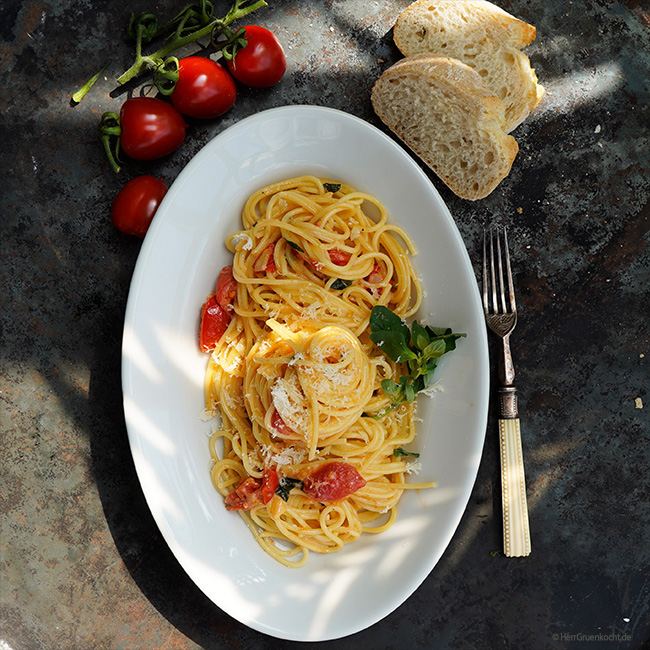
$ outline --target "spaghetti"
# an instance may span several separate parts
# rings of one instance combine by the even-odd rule
[[[336,552],[365,532],[380,533],[395,521],[397,503],[405,489],[432,487],[433,483],[405,483],[409,462],[393,454],[415,438],[414,405],[408,402],[390,410],[390,398],[381,390],[381,380],[404,375],[404,365],[390,361],[368,337],[371,308],[382,304],[404,319],[415,314],[423,294],[408,257],[417,251],[407,233],[388,222],[385,209],[377,199],[341,183],[305,176],[272,184],[257,191],[247,200],[242,213],[243,229],[225,240],[233,256],[232,268],[222,271],[214,299],[221,320],[205,377],[206,411],[218,422],[210,440],[213,485],[225,498],[226,508],[239,511],[262,548],[281,563],[295,568],[306,563],[310,551],[325,553]]]

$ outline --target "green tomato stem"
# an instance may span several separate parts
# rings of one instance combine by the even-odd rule
[[[106,69],[111,62],[109,61],[92,77],[76,92],[72,95],[72,99],[75,103],[79,103],[87,93],[88,93],[100,76]]]
[[[105,153],[114,172],[118,174],[121,170],[119,163],[120,142],[121,128],[119,115],[113,112],[105,112],[102,116],[98,128],[100,137]]]
[[[240,7],[241,0],[237,0],[224,19],[214,19],[198,30],[181,37],[178,29],[175,35],[165,46],[148,56],[141,56],[141,36],[139,30],[136,46],[136,58],[132,66],[117,79],[118,83],[123,85],[132,79],[147,71],[154,70],[168,54],[177,49],[210,35],[217,26],[221,24],[226,26],[258,9],[269,5],[265,0],[259,0],[253,4],[246,7]]]

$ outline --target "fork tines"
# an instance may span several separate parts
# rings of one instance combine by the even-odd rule
[[[513,316],[516,320],[516,304],[513,279],[510,262],[506,227],[493,226],[484,231],[483,250],[483,304],[486,316],[493,315],[509,315],[508,328],[504,330],[505,323],[500,322],[504,319],[489,319],[488,323],[492,330],[496,326],[499,331],[494,330],[498,335],[503,336],[509,333],[514,327]]]

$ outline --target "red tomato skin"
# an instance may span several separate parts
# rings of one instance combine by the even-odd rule
[[[228,494],[225,499],[226,510],[249,510],[256,505],[261,502],[261,481],[252,477],[248,477],[241,482],[236,489]]]
[[[371,272],[371,273],[364,279],[370,283],[377,284],[383,281],[384,277],[384,272],[381,266],[377,263],[375,263]]]
[[[224,334],[231,320],[230,316],[217,302],[213,293],[202,306],[200,331],[199,340],[200,349],[204,352],[209,352],[215,348],[216,344]]]
[[[126,100],[122,107],[120,113],[121,134],[120,139],[120,145],[125,154],[135,160],[150,160],[160,158],[173,152],[180,146],[185,137],[186,125],[182,116],[171,104],[155,98],[137,97]]]
[[[263,472],[261,492],[262,502],[267,505],[271,499],[272,499],[279,484],[279,478],[276,470],[271,468],[265,468]]]
[[[328,251],[330,259],[332,263],[338,266],[345,266],[351,260],[351,255],[348,253],[339,249],[332,249]]]
[[[228,68],[231,74],[240,82],[250,87],[261,88],[269,87],[277,83],[283,76],[287,68],[286,55],[278,38],[271,31],[256,25],[245,26],[245,37],[248,42],[245,47],[237,51],[233,60],[228,60]]]
[[[253,270],[257,273],[265,273],[267,272],[272,274],[276,272],[277,268],[274,259],[275,243],[271,241],[259,255],[254,263]]]
[[[215,293],[217,303],[227,312],[233,311],[232,305],[237,293],[237,284],[232,272],[232,265],[229,265],[222,268],[217,279]]]
[[[294,433],[292,429],[290,429],[276,409],[274,409],[271,418],[271,426],[272,432],[280,436],[289,436]]]
[[[235,490],[229,493],[225,499],[226,510],[249,510],[259,504],[267,504],[273,498],[275,491],[279,484],[279,478],[275,469],[270,468],[266,468],[263,472],[262,480],[251,477],[242,480]]]
[[[197,56],[185,57],[179,61],[179,77],[171,98],[172,103],[177,110],[189,117],[203,119],[211,119],[223,114],[232,107],[236,99],[236,86],[234,80],[225,68],[209,58]]]
[[[114,225],[122,232],[144,238],[157,209],[168,189],[162,180],[149,175],[143,175],[134,178],[125,184],[115,197],[111,209],[111,218]]]
[[[353,466],[345,462],[334,461],[323,464],[304,480],[303,490],[307,495],[320,502],[331,502],[347,497],[366,485],[366,481]]]

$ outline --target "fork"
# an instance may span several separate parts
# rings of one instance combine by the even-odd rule
[[[500,459],[501,469],[504,551],[507,557],[527,556],[531,551],[525,478],[516,389],[514,385],[515,372],[510,346],[510,335],[516,326],[517,313],[513,279],[511,270],[506,228],[493,227],[484,231],[483,248],[483,303],[487,326],[503,341],[498,366],[499,386],[498,390]]]

